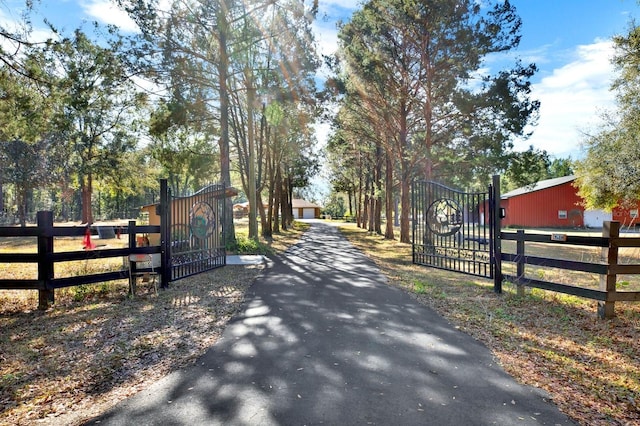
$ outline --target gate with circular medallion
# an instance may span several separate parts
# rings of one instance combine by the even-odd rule
[[[494,277],[494,229],[495,215],[492,185],[486,192],[462,192],[432,181],[415,181],[413,185],[412,197],[413,249],[413,262],[417,264],[489,278]]]
[[[169,235],[171,280],[175,280],[226,265],[226,253],[222,229],[225,200],[225,186],[221,184],[209,184],[192,195],[181,197],[170,197]]]

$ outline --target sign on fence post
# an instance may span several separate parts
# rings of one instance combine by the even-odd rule
[[[51,256],[53,252],[53,212],[49,211],[41,211],[37,213],[37,224],[39,233],[37,238],[38,254],[38,279],[40,287],[38,297],[38,310],[47,310],[50,304],[54,303],[54,289],[49,288],[50,283],[54,276],[53,263]]]
[[[598,311],[599,317],[603,319],[615,317],[615,301],[613,301],[613,297],[616,291],[616,285],[617,277],[615,272],[611,268],[618,264],[618,249],[617,245],[612,244],[612,239],[619,237],[620,223],[616,221],[607,221],[603,223],[602,237],[610,239],[608,247],[602,248],[602,256],[607,265],[607,275],[600,275],[600,290],[607,293],[605,301],[598,301]]]

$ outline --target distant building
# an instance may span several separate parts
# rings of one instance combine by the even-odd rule
[[[292,199],[292,206],[294,219],[309,219],[320,218],[321,207],[313,203],[300,199]]]
[[[583,206],[583,200],[577,193],[577,189],[573,185],[575,177],[574,175],[542,181],[502,194],[500,205],[505,209],[506,217],[501,221],[502,227],[601,227],[604,221],[616,220],[625,226],[634,225],[638,220],[638,206],[628,209],[617,207],[611,212],[606,212],[602,210],[585,210]]]

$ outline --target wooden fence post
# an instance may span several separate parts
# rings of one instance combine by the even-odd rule
[[[606,259],[607,269],[606,275],[600,275],[600,290],[607,292],[606,301],[598,301],[598,316],[603,319],[613,318],[615,315],[615,297],[617,276],[614,269],[618,263],[618,249],[617,245],[613,244],[613,240],[619,237],[620,223],[616,221],[605,221],[603,225],[602,237],[609,239],[608,247],[602,248],[602,258]]]
[[[51,259],[51,254],[53,254],[53,212],[49,211],[39,211],[37,214],[38,238],[37,236],[38,258],[38,280],[41,286],[38,292],[38,310],[44,310],[48,309],[49,305],[54,303],[54,289],[49,287],[54,275],[53,263]]]
[[[525,293],[525,286],[522,284],[521,279],[524,278],[525,272],[525,231],[521,229],[517,231],[517,248],[516,252],[517,256],[517,270],[516,274],[517,278],[517,297],[524,297]]]
[[[130,272],[129,275],[129,297],[135,297],[136,293],[136,275],[135,277],[136,269],[136,262],[131,262],[129,256],[127,259]],[[136,220],[130,220],[128,226],[128,245],[130,249],[137,247],[136,232]]]

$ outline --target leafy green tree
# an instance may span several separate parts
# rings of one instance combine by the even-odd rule
[[[21,225],[25,226],[27,217],[29,196],[35,189],[44,189],[55,180],[57,170],[56,161],[62,162],[60,143],[51,126],[51,106],[55,98],[51,92],[36,79],[26,77],[4,66],[0,71],[0,155],[2,167],[0,171],[0,200],[2,199],[3,183],[13,185],[16,200],[18,217]],[[42,75],[42,70],[32,56],[27,56],[21,59],[21,67],[32,75]],[[2,200],[0,207],[5,208]]]
[[[344,217],[346,210],[344,203],[344,198],[335,193],[330,195],[329,200],[325,204],[324,213],[333,217]]]
[[[576,173],[576,181],[579,195],[584,199],[586,208],[593,208],[610,210],[619,204],[635,204],[640,197],[640,137],[640,116],[633,119],[626,113],[622,119],[615,118],[609,125],[603,128],[595,135],[588,138],[584,144],[587,153],[583,160],[578,160],[575,165]]]
[[[186,195],[191,190],[195,190],[207,183],[215,180],[218,170],[218,161],[217,150],[212,137],[215,133],[215,129],[211,129],[206,125],[207,121],[202,119],[202,115],[207,113],[203,109],[203,102],[197,98],[189,100],[184,97],[174,95],[174,99],[169,102],[161,100],[151,116],[150,125],[150,133],[152,137],[151,155],[162,167],[174,195],[181,196]]]
[[[33,79],[35,76],[30,73],[29,68],[24,61],[32,47],[39,44],[28,40],[32,31],[30,15],[34,8],[34,4],[38,1],[30,0],[26,0],[20,14],[20,18],[16,21],[12,22],[8,20],[0,23],[0,64],[2,64],[3,72],[17,76]],[[9,10],[11,6],[4,1],[0,1],[0,15],[2,15],[2,9],[5,8]]]
[[[586,156],[575,163],[577,186],[587,208],[611,209],[619,204],[636,205],[640,196],[640,133],[640,26],[632,24],[628,34],[614,37],[616,52],[613,62],[619,73],[611,88],[617,92],[617,112],[604,114],[605,123],[596,133],[588,136],[584,142]]]
[[[266,158],[268,138],[263,126],[261,103],[286,102],[297,104],[310,99],[313,91],[313,52],[310,23],[317,11],[317,0],[311,4],[298,0],[270,0],[246,2],[235,0],[198,0],[191,2],[173,2],[167,10],[159,9],[155,1],[121,1],[142,30],[141,39],[153,52],[160,51],[161,55],[143,55],[149,62],[150,75],[158,76],[158,82],[171,88],[178,82],[191,87],[188,93],[202,93],[208,115],[201,115],[201,119],[209,121],[219,135],[220,179],[228,185],[231,181],[231,157],[235,156],[237,170],[243,178],[243,187],[249,196],[252,238],[256,237],[256,207],[261,208],[259,197],[265,172],[262,160]],[[233,239],[233,216],[228,202],[225,229],[227,238]]]
[[[29,143],[19,140],[0,143],[0,161],[3,165],[2,172],[3,180],[11,182],[14,186],[16,196],[17,216],[21,226],[26,226],[29,195],[35,188],[42,188],[51,183],[51,166],[48,162],[52,145],[49,140],[41,140],[33,143]]]
[[[556,158],[551,161],[549,168],[549,178],[556,178],[561,177],[568,176],[573,174],[573,161],[569,158]]]
[[[137,125],[134,111],[145,102],[145,97],[139,94],[130,79],[125,65],[118,54],[118,42],[116,38],[108,47],[97,46],[81,30],[76,30],[73,37],[66,38],[42,52],[47,69],[52,75],[47,79],[55,85],[54,92],[58,95],[53,121],[59,131],[64,133],[72,154],[67,164],[76,176],[81,195],[82,205],[81,220],[86,223],[93,223],[92,200],[94,179],[113,173],[123,159],[124,154],[134,149],[137,143],[135,132]]]
[[[503,176],[503,181],[501,185],[505,192],[510,190],[535,184],[537,182],[549,178],[549,171],[551,164],[547,151],[535,149],[532,145],[527,151],[519,152],[515,152],[510,155],[509,165]]]
[[[530,77],[537,71],[535,66],[515,63],[513,67],[493,75],[477,76],[488,55],[509,51],[519,45],[521,21],[510,2],[492,3],[488,6],[472,1],[435,0],[427,3],[404,0],[371,0],[366,3],[340,31],[341,51],[346,63],[345,67],[357,96],[366,98],[366,102],[359,102],[381,139],[379,143],[400,167],[401,205],[401,241],[410,242],[409,203],[410,182],[415,176],[446,181],[454,180],[448,172],[455,169],[485,172],[493,159],[502,157],[502,153],[510,147],[514,137],[523,135],[525,126],[534,120],[539,106],[538,102],[530,100]],[[482,162],[477,158],[489,155],[490,160]]]

